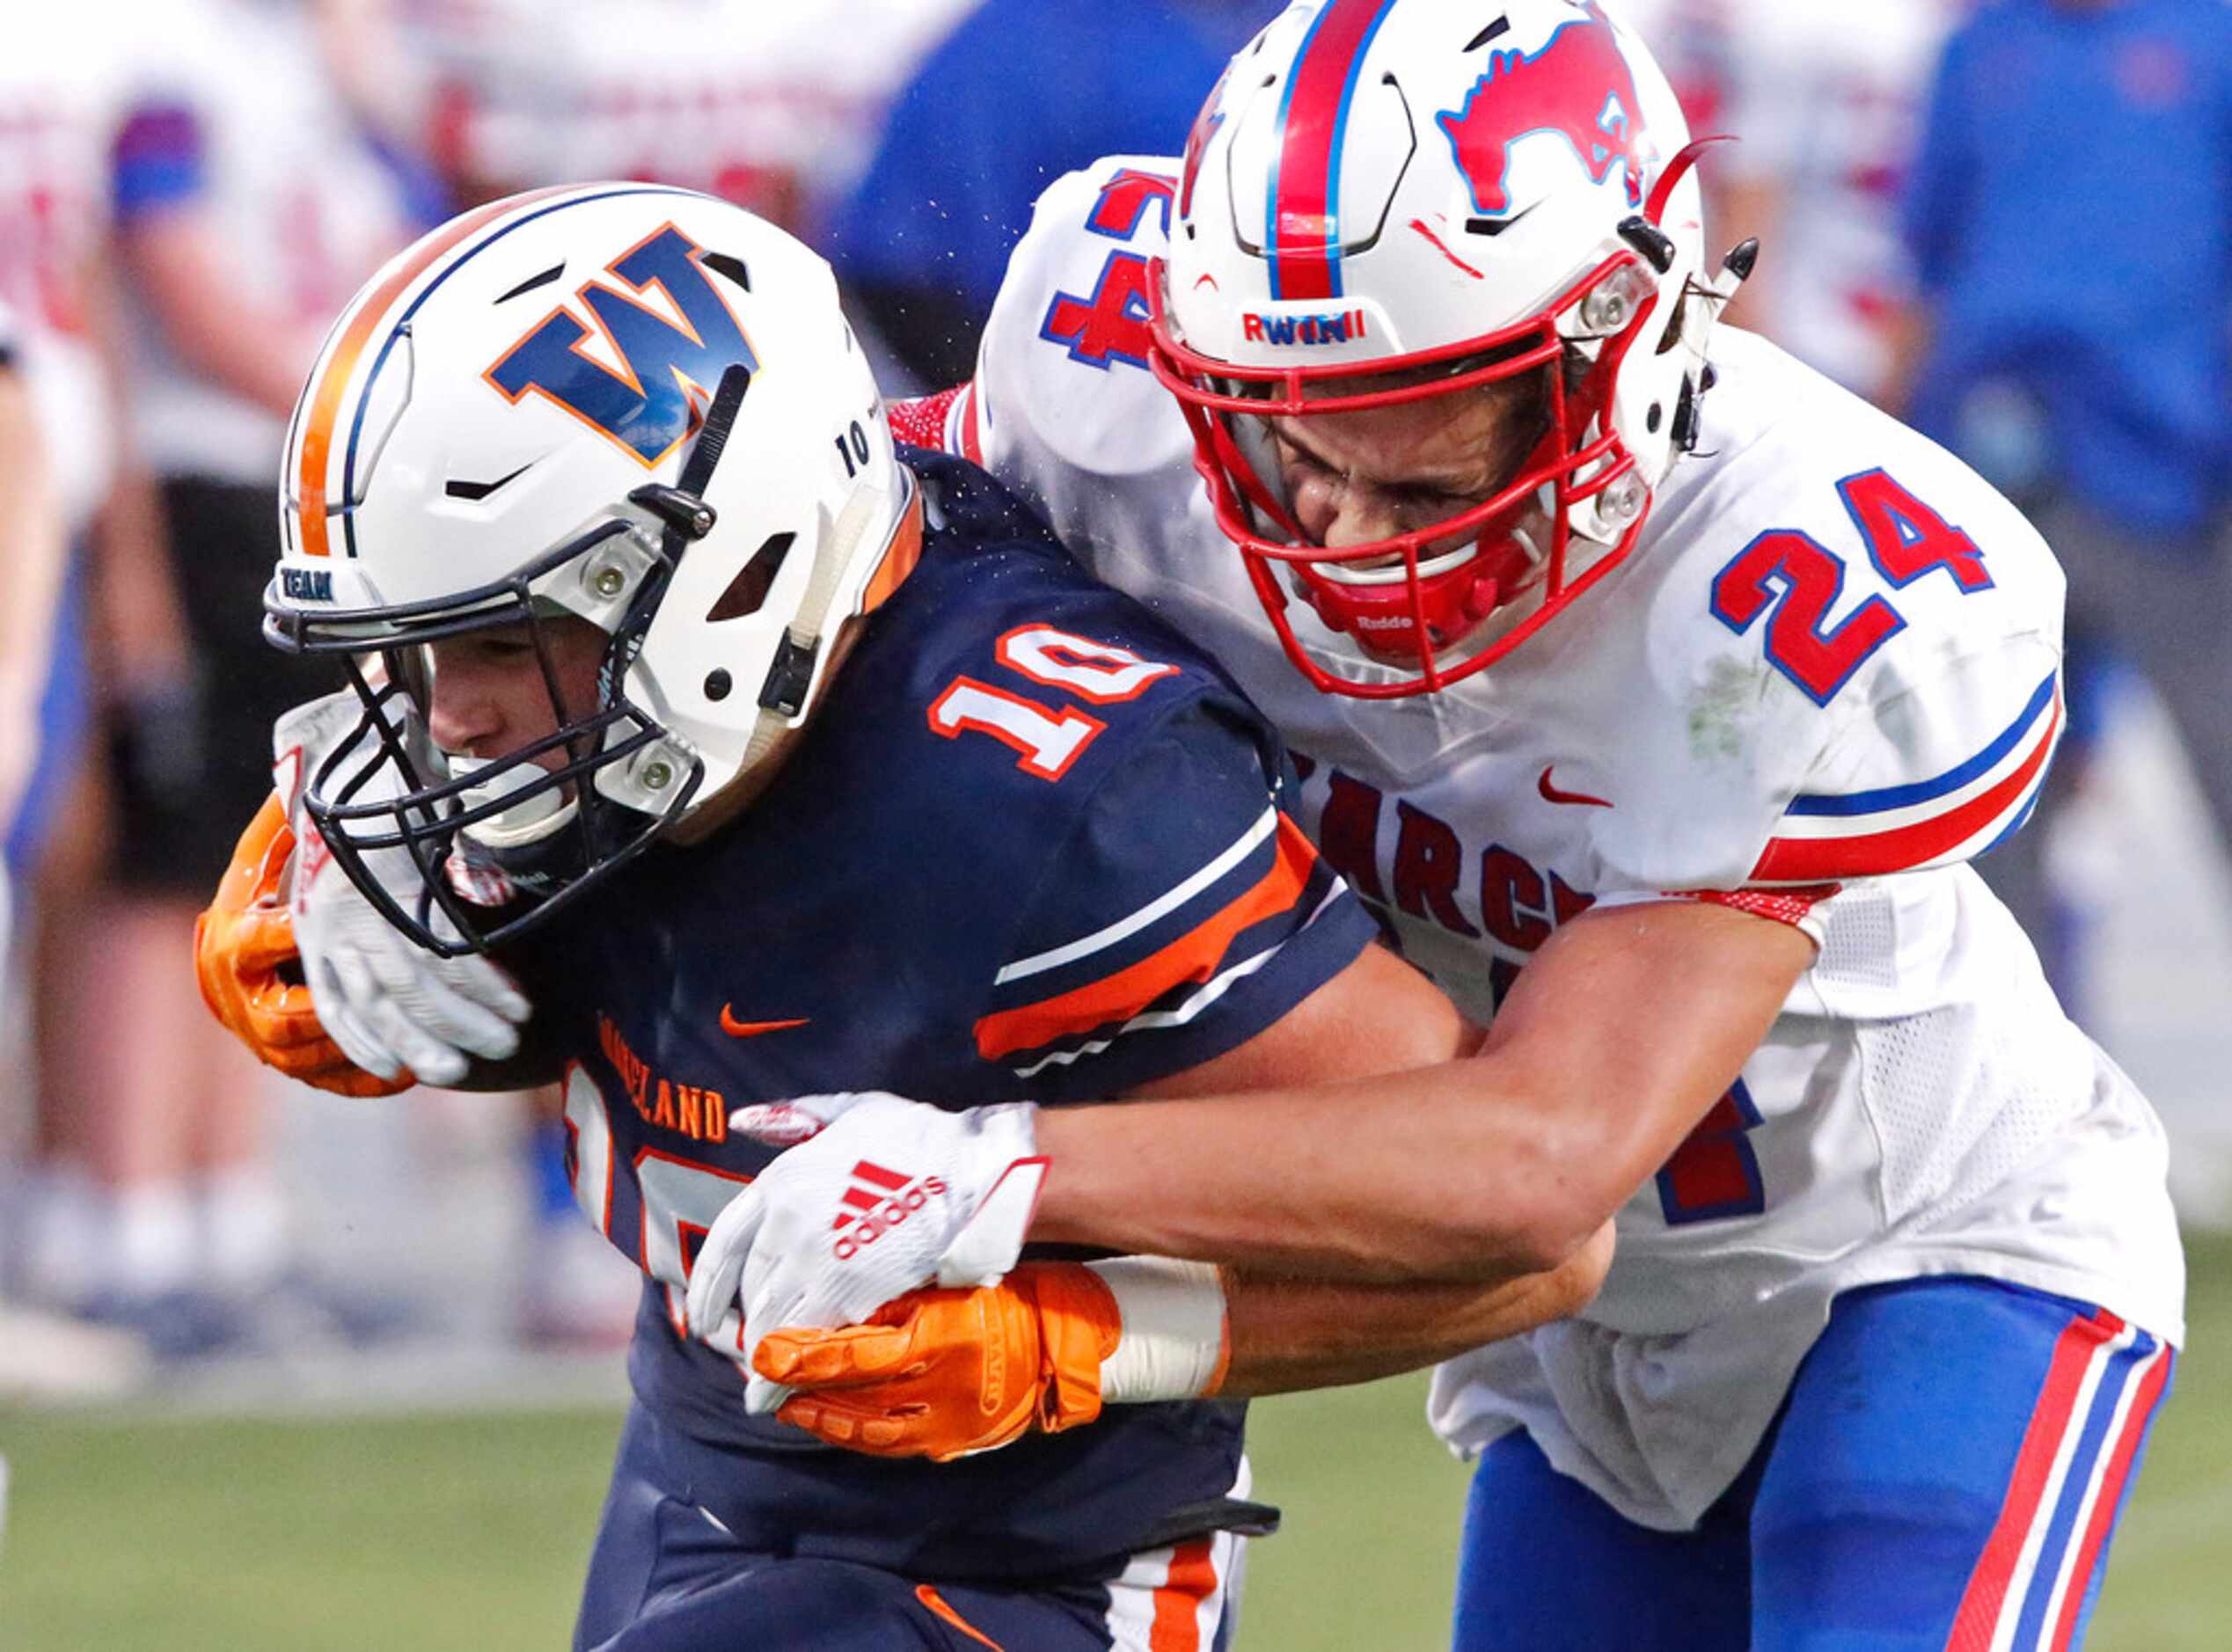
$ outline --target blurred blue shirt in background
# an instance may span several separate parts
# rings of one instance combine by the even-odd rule
[[[2001,0],[1980,11],[1950,41],[1936,80],[1904,216],[1932,319],[1932,341],[1909,408],[1914,423],[1963,451],[1976,444],[1972,397],[1987,386],[2027,396],[2042,420],[2045,464],[2059,491],[2134,530],[2183,537],[2200,533],[2223,494],[2232,405],[2232,10],[2218,0]]]
[[[974,340],[1040,193],[1057,177],[1108,154],[1176,155],[1227,60],[1276,10],[1255,0],[985,0],[925,62],[895,105],[876,157],[853,195],[836,211],[822,241],[842,278],[879,320],[880,297],[909,293],[920,301],[916,313],[885,329],[892,344],[907,346],[918,372],[939,380],[966,376],[973,359]],[[967,331],[967,337],[924,340],[925,323],[933,331]]]

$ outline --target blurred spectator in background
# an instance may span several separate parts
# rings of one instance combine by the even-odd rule
[[[1758,266],[1728,311],[1727,319],[1766,335],[1818,369],[1873,400],[1899,376],[1902,329],[1911,314],[1912,279],[1897,217],[1899,193],[1917,139],[1924,99],[1944,33],[1972,0],[1880,0],[1859,28],[1848,11],[1778,0],[1605,0],[1608,9],[1643,35],[1665,69],[1696,136],[1733,140],[1713,145],[1700,167],[1714,239],[1723,245],[1756,237],[1764,245]]]
[[[42,713],[55,652],[58,597],[63,588],[67,549],[62,513],[36,408],[18,363],[21,337],[5,300],[0,298],[0,577],[5,580],[10,602],[0,612],[0,840],[12,851],[34,835],[35,800],[26,811],[45,742]],[[127,1341],[0,1302],[0,1399],[55,1393],[76,1395],[113,1390],[139,1374],[138,1350]],[[0,860],[0,989],[7,977],[14,877],[21,869],[13,852]]]
[[[801,226],[816,200],[849,185],[868,158],[891,93],[972,0],[835,0],[809,7],[736,4],[728,0],[398,0],[421,69],[385,82],[412,84],[431,149],[463,197],[480,200],[543,184],[616,179],[660,182],[720,195],[790,227]]]
[[[39,15],[11,27],[8,52],[0,55],[0,565],[8,596],[0,605],[0,983],[9,977],[9,955],[50,915],[55,925],[90,874],[91,857],[64,829],[80,779],[87,706],[80,575],[69,547],[87,532],[114,469],[109,376],[104,369],[96,288],[105,177],[104,137],[113,107],[113,84],[99,55],[85,52],[79,29]],[[136,1378],[143,1358],[135,1343],[13,1305],[0,1305],[0,1394],[108,1393]],[[26,1213],[78,1184],[68,1122],[58,1110],[31,1110],[0,1121],[0,1153],[50,1165],[53,1180],[28,1173],[7,1189],[0,1253],[18,1265],[33,1227]],[[4,1284],[18,1290],[34,1283],[23,1266],[11,1265]],[[15,1052],[0,1047],[0,1067],[24,1077]],[[36,1082],[13,1090],[27,1100]]]
[[[1760,333],[1861,395],[1877,401],[1899,378],[1906,347],[1902,331],[1913,315],[1911,273],[1898,221],[1899,197],[1918,141],[1923,106],[1942,45],[1965,0],[1874,0],[1862,27],[1840,8],[1789,4],[1789,0],[1720,0],[1728,13],[1726,84],[1716,123],[1692,128],[1734,135],[1709,157],[1705,170],[1718,184],[1723,241],[1754,236],[1763,243],[1756,269],[1730,308],[1728,319]]]
[[[213,1037],[179,951],[207,889],[230,859],[232,819],[269,790],[268,728],[277,712],[328,686],[324,674],[280,669],[259,641],[254,616],[278,548],[274,484],[287,416],[326,323],[356,282],[443,207],[359,121],[326,70],[323,7],[232,0],[177,0],[139,13],[131,101],[115,131],[111,176],[114,242],[129,290],[125,324],[131,442],[159,480],[159,538],[170,554],[135,595],[175,625],[172,636],[120,639],[101,656],[115,806],[107,886],[87,910],[69,914],[70,955],[48,960],[66,988],[43,1033],[63,1058],[45,1063],[91,1179],[91,1232],[46,1248],[74,1250],[83,1276],[68,1283],[87,1309],[143,1334],[159,1351],[187,1354],[255,1338],[253,1318],[284,1263],[281,1195],[268,1160],[263,1082],[226,1039]],[[121,1036],[117,1003],[132,1005]]]
[[[0,64],[0,299],[14,311],[20,378],[36,416],[44,463],[67,540],[85,548],[122,467],[112,263],[101,255],[107,223],[108,150],[126,91],[128,51],[82,19],[44,9],[12,20]],[[10,667],[40,683],[36,735],[10,755],[33,758],[6,840],[29,944],[25,971],[41,1069],[30,1088],[33,1135],[21,1153],[30,1167],[9,1200],[11,1283],[40,1297],[67,1299],[83,1293],[85,1247],[98,1239],[80,1118],[62,1102],[47,1073],[71,1058],[48,1034],[52,1015],[85,989],[55,966],[55,953],[78,924],[99,863],[100,793],[84,755],[89,691],[84,613],[87,560],[81,553],[70,568],[61,603],[39,637],[36,606],[9,605],[8,647],[45,658],[11,658]],[[118,574],[103,587],[124,596],[105,623],[137,654],[157,655],[171,633],[130,634],[150,605],[132,596],[151,587],[140,574],[150,548],[121,513],[110,512],[104,551]]]
[[[1643,37],[1675,92],[1694,136],[1727,135],[1736,18],[1745,0],[1603,0],[1604,10]]]
[[[871,325],[917,387],[941,387],[970,376],[981,325],[1039,193],[1055,179],[1105,154],[1175,154],[1230,57],[1277,10],[1262,0],[985,0],[923,64],[896,101],[875,158],[851,199],[837,212],[822,242],[849,291],[848,313]]]
[[[2232,612],[2232,566],[2222,520],[2232,413],[2232,11],[2216,0],[2005,0],[1980,11],[1949,40],[1932,93],[1904,217],[1921,286],[1919,365],[1907,411],[1916,425],[1961,453],[2032,512],[2069,576],[2067,681],[2073,738],[2097,715],[2099,641],[2107,639],[2146,675],[2175,720],[2219,828],[2232,843],[2232,656],[2222,638]],[[1979,867],[2038,939],[2066,998],[2075,996],[2073,962],[2041,861],[2053,834],[2033,829],[2015,837]],[[2082,783],[2083,764],[2065,753],[2040,804],[2048,820]]]

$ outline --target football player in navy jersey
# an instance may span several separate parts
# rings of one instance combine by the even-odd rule
[[[1022,1132],[1031,1101],[1193,1093],[1445,1059],[1467,1041],[1447,1002],[1397,959],[1291,818],[1292,773],[1277,738],[1218,667],[1137,603],[1091,581],[998,484],[964,463],[895,446],[822,260],[748,213],[670,187],[611,184],[518,195],[457,219],[391,263],[336,322],[296,411],[285,462],[285,551],[266,600],[274,641],[343,663],[351,686],[280,721],[278,782],[198,932],[197,965],[213,1010],[274,1065],[347,1093],[564,1077],[573,1182],[588,1216],[647,1276],[630,1369],[635,1393],[575,1631],[580,1648],[1170,1648],[1222,1644],[1239,1537],[1272,1517],[1250,1501],[1235,1397],[1399,1371],[1570,1312],[1602,1276],[1604,1240],[1555,1272],[1413,1287],[1255,1280],[1158,1258],[1101,1256],[972,1269],[962,1243],[928,1312],[1009,1314],[1008,1350],[968,1374],[977,1426],[925,1444],[943,1465],[844,1452],[843,1403],[797,1398],[777,1418],[750,1413],[735,1314],[691,1323],[684,1298],[699,1243],[743,1187],[819,1122],[779,1097],[903,1085],[915,1096],[1014,1104],[974,1115],[987,1133]],[[831,1253],[906,1244],[911,1217],[940,1195],[863,1153],[845,1166]],[[984,1253],[1013,1253],[1045,1167],[1028,1157],[982,1200]]]

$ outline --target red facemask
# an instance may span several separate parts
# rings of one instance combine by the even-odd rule
[[[1592,268],[1533,318],[1438,348],[1364,362],[1270,368],[1242,367],[1196,353],[1180,339],[1167,303],[1167,267],[1158,261],[1150,281],[1152,370],[1182,406],[1219,527],[1237,545],[1291,661],[1322,691],[1380,699],[1433,691],[1484,669],[1518,646],[1627,556],[1647,512],[1648,498],[1638,499],[1619,540],[1577,571],[1569,567],[1573,511],[1610,490],[1641,488],[1634,461],[1606,418],[1621,362],[1658,306],[1640,257],[1623,249]],[[1514,473],[1485,501],[1422,529],[1336,550],[1311,544],[1234,432],[1238,418],[1303,420],[1461,394],[1527,374],[1544,382],[1544,434]],[[1594,360],[1570,384],[1558,321],[1602,285],[1632,267],[1646,291],[1624,329],[1604,340]],[[1368,683],[1331,673],[1309,656],[1295,634],[1277,571],[1284,565],[1297,592],[1329,629],[1350,636],[1371,659],[1414,669],[1414,676]],[[1533,604],[1516,624],[1492,628],[1469,652],[1464,647],[1496,615],[1526,600]],[[1363,582],[1332,573],[1347,564],[1400,570],[1400,576]]]

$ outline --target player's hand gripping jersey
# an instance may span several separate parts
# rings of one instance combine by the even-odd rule
[[[896,1085],[933,1102],[1097,1098],[1201,1064],[1260,1033],[1351,961],[1372,936],[1371,923],[1293,824],[1280,745],[1216,666],[1129,599],[1088,581],[1010,498],[970,468],[915,454],[933,515],[923,556],[850,658],[818,721],[766,796],[700,847],[651,850],[516,960],[553,1041],[574,1056],[565,1083],[574,1187],[591,1219],[649,1274],[630,1371],[643,1402],[670,1424],[738,1455],[738,1472],[696,1494],[744,1549],[858,1560],[918,1576],[1021,1576],[1087,1565],[1217,1525],[1240,1473],[1241,1407],[1230,1404],[1125,1406],[1087,1428],[941,1466],[877,1460],[822,1446],[794,1428],[744,1414],[743,1370],[683,1331],[684,1270],[707,1226],[779,1149],[730,1130],[733,1108],[809,1093]],[[904,1217],[907,1188],[864,1160],[860,1234]]]
[[[2096,1303],[2176,1341],[2184,1294],[2158,1124],[2126,1078],[2060,1011],[2020,931],[1965,862],[2022,823],[2060,730],[2060,573],[2022,516],[1952,457],[1753,335],[1716,333],[1700,442],[1660,487],[1630,561],[1497,667],[1435,694],[1373,702],[1319,693],[1290,665],[1193,470],[1194,445],[1177,405],[1147,372],[1146,259],[1163,252],[1180,161],[1124,157],[1065,178],[1044,194],[990,320],[974,384],[901,416],[1018,486],[1099,575],[1140,596],[1218,659],[1286,734],[1303,771],[1304,824],[1414,961],[1481,1020],[1534,948],[1585,909],[1675,897],[1719,900],[1806,931],[1820,951],[1738,1083],[1621,1216],[1611,1281],[1584,1315],[1443,1367],[1432,1401],[1437,1427],[1467,1451],[1524,1424],[1552,1459],[1643,1524],[1692,1523],[1751,1456],[1836,1293],[1868,1283],[1944,1273],[1987,1276]],[[1287,610],[1305,647],[1352,678],[1373,670],[1298,601]],[[1604,1004],[1573,1037],[1619,1037],[1621,1006]]]

